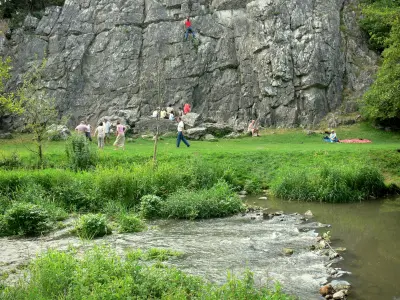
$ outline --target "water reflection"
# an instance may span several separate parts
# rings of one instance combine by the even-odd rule
[[[348,251],[343,254],[344,259],[339,266],[354,273],[347,278],[353,285],[354,289],[351,298],[360,300],[393,299],[400,298],[400,197],[353,204],[334,204],[290,202],[272,198],[261,200],[249,197],[248,203],[276,210],[282,210],[288,213],[293,212],[303,213],[310,209],[313,213],[315,218],[320,222],[331,224],[332,241],[335,245],[346,247]]]

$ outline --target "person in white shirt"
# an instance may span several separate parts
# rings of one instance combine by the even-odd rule
[[[337,138],[336,134],[334,130],[332,130],[330,135],[329,138],[332,143],[334,142],[338,142],[339,140]]]
[[[171,114],[172,111],[173,113],[174,108],[173,110],[172,104],[168,104],[170,105],[166,108],[167,114]]]
[[[171,111],[169,115],[169,120],[174,121],[175,119],[175,117],[173,111]]]
[[[90,142],[92,142],[91,131],[91,126],[87,121],[86,124],[87,129],[85,133],[86,137],[88,138]]]
[[[109,141],[110,139],[110,132],[111,124],[109,120],[107,119],[106,118],[104,126],[105,134],[105,142]]]
[[[180,117],[177,118],[178,125],[177,130],[178,128],[178,133],[177,140],[176,144],[178,148],[180,146],[180,142],[182,141],[187,145],[185,146],[190,147],[190,145],[183,135],[184,128],[184,124]]]
[[[94,135],[95,137],[97,133],[98,145],[99,150],[104,148],[105,130],[105,127],[103,126],[103,122],[100,122],[99,126],[95,129]]]

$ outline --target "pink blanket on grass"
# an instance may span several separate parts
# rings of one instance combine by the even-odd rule
[[[373,141],[366,139],[347,139],[343,140],[340,140],[340,143],[370,143]]]

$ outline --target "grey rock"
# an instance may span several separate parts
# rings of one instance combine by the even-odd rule
[[[11,133],[7,132],[5,133],[0,133],[0,139],[12,139],[13,137]]]
[[[196,140],[200,140],[201,139],[207,134],[206,132],[206,128],[202,127],[195,127],[197,128],[192,128],[185,131],[185,136],[190,139]]]
[[[289,256],[293,254],[294,252],[294,250],[290,248],[283,248],[282,250],[284,255]]]
[[[257,198],[260,200],[267,200],[268,198],[264,196]]]
[[[234,130],[233,126],[227,125],[229,124],[211,123],[204,123],[200,126],[203,127],[205,127],[207,131],[207,133],[211,134],[217,137],[222,137],[227,135],[233,132]]]
[[[214,142],[219,140],[217,139],[211,134],[207,134],[204,136],[204,140],[209,141],[211,141]]]
[[[201,117],[199,113],[192,113],[192,112],[182,116],[182,120],[184,123],[186,125],[190,127],[195,127],[201,124]]]
[[[23,26],[25,30],[35,30],[39,22],[39,20],[35,17],[31,16],[33,15],[28,14],[25,19],[24,22]]]
[[[333,299],[344,299],[346,295],[344,291],[340,290],[342,291],[339,291],[333,294]]]
[[[247,191],[243,190],[241,191],[239,191],[238,194],[241,195],[247,195],[248,194]]]
[[[46,133],[48,137],[49,140],[55,140],[53,141],[62,140],[67,140],[68,138],[71,134],[70,130],[64,125],[61,125],[53,124],[49,126],[48,127]]]
[[[229,134],[224,137],[224,138],[231,139],[235,139],[241,137],[241,134],[234,132],[233,132]]]
[[[311,210],[308,210],[303,214],[307,217],[313,217],[313,214]]]
[[[159,119],[158,121],[154,118],[147,117],[142,119],[135,123],[134,122],[133,132],[136,133],[149,133],[155,134],[157,129],[157,124],[158,126],[159,134],[163,134],[167,132],[177,131],[177,124],[176,122],[165,119]]]
[[[37,30],[14,30],[10,41],[5,42],[4,54],[12,56],[13,68],[10,87],[17,86],[22,76],[36,60],[48,59],[41,87],[57,100],[60,112],[71,116],[71,124],[76,124],[83,118],[94,124],[104,115],[119,117],[136,132],[154,131],[154,126],[145,123],[155,107],[171,104],[176,108],[190,102],[197,117],[186,121],[187,127],[199,127],[201,122],[224,124],[238,131],[246,130],[249,119],[257,119],[260,126],[291,127],[313,125],[340,107],[344,100],[351,102],[359,98],[372,82],[377,68],[378,55],[368,49],[365,35],[358,27],[355,9],[357,1],[319,0],[260,1],[242,0],[166,0],[154,1],[132,0],[122,1],[100,0],[94,1],[68,0],[63,7],[48,7],[40,21],[28,17],[23,27]],[[197,48],[183,40],[183,18],[189,13],[200,44]],[[346,110],[354,110],[353,104],[349,104]],[[331,121],[332,126],[338,120],[335,116]],[[170,131],[168,125],[165,130],[160,126],[162,132]],[[207,131],[218,137],[215,132]]]

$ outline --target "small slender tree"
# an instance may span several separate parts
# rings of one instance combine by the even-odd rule
[[[44,89],[41,87],[42,74],[46,65],[46,60],[43,60],[41,64],[37,63],[32,66],[31,70],[24,75],[23,83],[17,94],[24,108],[22,116],[27,130],[33,133],[33,139],[36,145],[36,153],[38,156],[38,166],[43,168],[43,150],[44,142],[47,137],[47,129],[50,124],[58,123],[58,112],[56,108],[56,103],[54,98],[48,96]]]
[[[5,82],[11,78],[10,69],[11,71],[11,60],[8,56],[5,60],[0,56],[0,118],[6,115],[11,114],[21,114],[23,111],[21,104],[17,97],[15,97],[15,94],[11,92],[11,93],[5,91]]]

